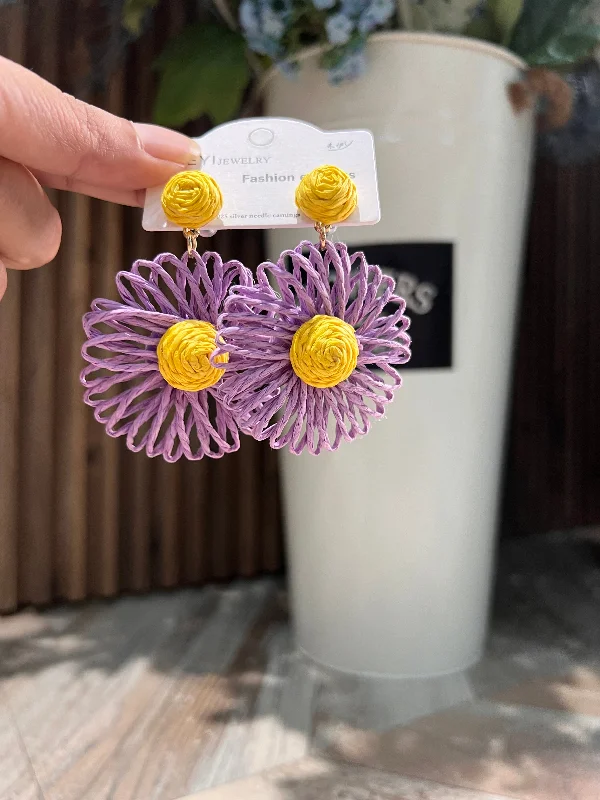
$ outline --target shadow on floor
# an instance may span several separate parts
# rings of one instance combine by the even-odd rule
[[[96,716],[104,713],[103,703],[114,707],[105,724],[112,730],[130,704],[136,706],[131,719],[145,720],[149,713],[186,743],[181,749],[229,756],[227,748],[238,748],[236,765],[192,767],[182,786],[191,791],[301,756],[312,743],[340,759],[395,773],[532,800],[583,798],[571,789],[576,778],[588,790],[588,774],[600,783],[600,683],[596,667],[600,660],[600,571],[589,542],[557,535],[505,544],[500,558],[492,634],[485,660],[467,673],[433,679],[387,681],[361,680],[322,671],[294,655],[284,593],[280,585],[271,580],[191,590],[38,613],[25,612],[0,622],[0,680],[17,705],[38,702],[36,693],[56,692],[57,706],[70,704],[70,695],[79,692]],[[298,784],[283,786],[285,800],[322,799],[307,776]],[[272,753],[257,752],[276,741],[269,725],[300,734],[305,744],[279,737]],[[571,677],[576,666],[588,668],[589,683]],[[176,757],[169,768],[178,770]]]

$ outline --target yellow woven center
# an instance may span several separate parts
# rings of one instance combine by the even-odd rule
[[[217,383],[224,371],[211,365],[210,357],[216,346],[216,331],[214,326],[208,322],[193,320],[186,320],[174,324],[163,334],[157,346],[158,366],[163,377],[173,387],[181,390],[195,392],[205,389]],[[226,353],[217,357],[217,361],[225,363],[230,359]]]
[[[179,173],[172,177],[163,190],[161,197],[162,208],[167,219],[174,224],[186,228],[202,228],[217,217],[223,205],[223,200],[220,188],[214,179],[209,175],[196,169]]]
[[[317,168],[303,177],[296,191],[295,200],[297,206],[302,213],[311,220],[328,225],[332,225],[345,220],[353,213],[357,205],[357,191],[354,183],[347,173],[335,166],[328,165]]]
[[[290,351],[290,359],[295,374],[308,385],[319,388],[330,388],[347,379],[356,367],[359,350],[358,342],[353,327],[339,318],[325,315],[317,315],[303,324],[294,334]]]

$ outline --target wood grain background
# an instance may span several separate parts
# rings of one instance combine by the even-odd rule
[[[513,386],[513,410],[507,463],[504,514],[504,530],[515,535],[600,524],[600,161],[580,167],[560,168],[540,158],[536,168],[534,197],[525,269],[524,290]]]
[[[246,576],[281,570],[282,560],[276,456],[270,448],[245,437],[240,452],[222,459],[172,465],[129,452],[122,441],[109,438],[82,401],[80,348],[84,337],[80,319],[94,296],[115,297],[114,275],[137,258],[151,258],[161,251],[183,252],[186,246],[181,234],[148,234],[142,230],[140,212],[69,194],[52,195],[63,219],[63,242],[56,262],[41,270],[9,274],[9,285],[0,310],[0,612],[28,603],[45,604],[58,599],[72,600]],[[127,62],[114,72],[105,91],[95,93],[85,82],[99,3],[68,0],[32,0],[0,8],[0,54],[22,63],[67,90],[130,119],[150,122],[154,82],[151,66],[164,41],[184,23],[184,3],[164,4],[155,26],[128,51]],[[254,265],[261,260],[261,235],[220,233],[211,245],[226,258],[236,257]]]

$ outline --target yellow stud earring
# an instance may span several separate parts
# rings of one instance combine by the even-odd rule
[[[325,165],[315,169],[303,177],[296,191],[295,198],[296,206],[306,217],[315,223],[315,228],[319,234],[322,250],[327,236],[332,225],[346,221],[356,209],[358,204],[358,197],[356,185],[347,173],[335,166]]]
[[[178,226],[182,227],[188,241],[188,251],[195,250],[199,230],[205,227],[217,217],[223,207],[223,197],[219,186],[215,179],[206,173],[198,170],[188,170],[175,174],[164,187],[161,197],[161,203],[163,211],[167,220]]]

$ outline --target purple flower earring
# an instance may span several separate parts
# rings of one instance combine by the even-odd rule
[[[144,450],[150,456],[162,455],[169,462],[177,461],[181,456],[195,460],[205,456],[216,458],[239,449],[239,431],[234,416],[223,402],[221,380],[228,355],[224,353],[210,360],[217,343],[217,320],[232,285],[249,286],[252,282],[252,274],[238,261],[223,262],[217,253],[208,252],[201,255],[196,250],[198,231],[218,215],[222,206],[221,192],[215,181],[205,173],[189,170],[173,177],[162,193],[162,205],[167,219],[183,227],[188,243],[188,252],[180,259],[170,254],[160,255],[152,261],[136,261],[129,272],[119,272],[116,279],[121,302],[97,299],[82,321],[88,339],[81,352],[88,364],[81,373],[85,402],[94,408],[95,417],[111,436],[126,436],[127,446],[134,451]]]
[[[217,253],[197,254],[196,243],[199,230],[218,216],[223,202],[219,188],[211,177],[201,172],[183,172],[171,179],[161,195],[165,217],[183,228],[189,250],[181,259],[166,253],[151,261],[136,261],[130,271],[117,274],[117,286],[122,302],[97,299],[83,321],[88,340],[83,346],[85,399],[110,436],[125,436],[129,448],[168,460],[216,458],[240,448],[239,429],[278,448],[288,447],[292,453],[334,451],[341,442],[369,432],[370,418],[380,418],[402,381],[395,368],[410,359],[410,341],[404,300],[394,294],[394,281],[359,253],[350,256],[346,245],[327,240],[331,226],[349,218],[358,206],[356,188],[349,176],[336,167],[324,166],[303,177],[295,198],[301,212],[314,222],[320,238],[319,247],[307,241],[281,254],[278,262],[259,265],[256,284],[249,270],[236,260],[224,264]]]
[[[284,251],[276,264],[268,262],[258,267],[257,284],[247,283],[232,287],[219,320],[219,343],[212,357],[213,365],[223,364],[221,395],[243,431],[260,440],[268,439],[273,448],[287,447],[296,455],[306,448],[313,454],[337,449],[343,439],[350,440],[369,431],[370,418],[380,418],[402,380],[394,367],[406,363],[410,357],[409,319],[404,315],[406,301],[394,294],[394,279],[383,275],[380,267],[367,264],[362,252],[350,256],[346,245],[326,240],[332,225],[350,217],[357,205],[356,187],[348,175],[336,167],[324,166],[303,177],[296,193],[296,203],[302,213],[314,222],[320,237],[320,247],[305,241],[293,250]]]

